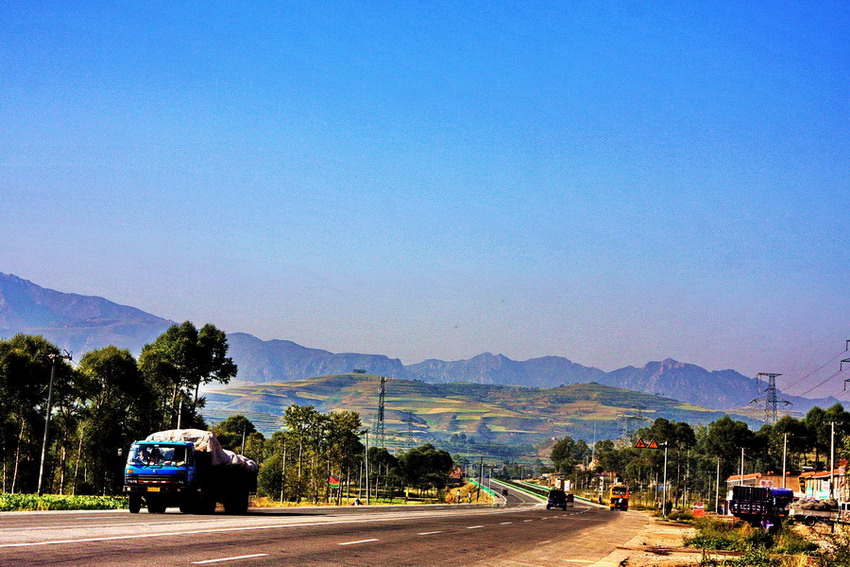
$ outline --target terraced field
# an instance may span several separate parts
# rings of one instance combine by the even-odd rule
[[[521,388],[463,383],[433,384],[412,380],[386,379],[385,424],[388,443],[421,442],[428,440],[445,440],[454,434],[465,434],[479,442],[531,445],[567,435],[588,440],[620,437],[624,415],[632,416],[632,428],[659,417],[696,423],[707,423],[721,417],[724,413],[664,398],[596,384],[579,384],[550,389]],[[282,383],[232,386],[208,391],[204,415],[212,424],[236,413],[243,413],[267,435],[280,428],[282,414],[290,404],[311,405],[321,411],[350,410],[359,412],[366,426],[371,426],[377,412],[380,379],[376,376],[361,374],[343,374]],[[735,418],[749,420],[741,415]]]

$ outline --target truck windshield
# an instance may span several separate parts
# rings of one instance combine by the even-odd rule
[[[131,446],[130,453],[128,459],[128,464],[143,465],[160,465],[181,466],[185,464],[186,458],[186,447],[161,444],[140,444]]]

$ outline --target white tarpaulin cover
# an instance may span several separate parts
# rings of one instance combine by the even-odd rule
[[[209,431],[194,429],[176,429],[152,433],[144,440],[149,441],[163,441],[192,442],[197,452],[208,452],[212,454],[212,466],[225,465],[234,465],[255,472],[259,466],[252,460],[223,448],[215,436]]]

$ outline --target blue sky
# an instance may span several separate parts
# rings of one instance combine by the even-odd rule
[[[0,6],[0,269],[54,289],[99,295],[163,316],[339,351],[380,352],[413,363],[428,357],[459,359],[490,351],[521,359],[553,353],[606,370],[668,356],[714,369],[781,372],[789,383],[839,353],[850,334],[849,132],[850,18],[841,3],[586,3],[287,3],[261,7],[218,3],[119,5],[20,2]]]

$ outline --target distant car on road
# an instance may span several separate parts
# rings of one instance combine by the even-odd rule
[[[546,506],[547,510],[553,508],[561,508],[566,512],[568,499],[566,493],[562,490],[558,489],[554,489],[549,491],[547,499],[547,504]]]

